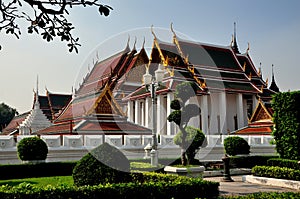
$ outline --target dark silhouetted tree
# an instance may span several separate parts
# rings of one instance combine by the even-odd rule
[[[1,103],[0,106],[0,130],[1,132],[8,123],[12,120],[14,116],[18,114],[18,112],[14,109],[10,107],[4,103]]]
[[[87,7],[89,6],[98,8],[100,14],[106,16],[110,14],[112,7],[98,3],[98,0],[43,0],[0,0],[0,32],[13,35],[19,39],[21,34],[21,30],[19,26],[21,20],[28,21],[28,30],[27,30],[29,34],[35,33],[41,35],[43,39],[48,42],[52,41],[54,37],[59,37],[62,42],[66,42],[70,53],[74,50],[78,54],[79,38],[74,37],[71,31],[75,28],[67,19],[66,16],[69,15],[69,10],[76,6],[80,6]],[[23,4],[30,5],[31,11],[23,7]],[[1,51],[1,44],[0,49]]]

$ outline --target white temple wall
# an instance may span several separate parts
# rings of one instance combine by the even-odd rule
[[[226,113],[227,111],[226,117],[227,123],[227,127],[230,132],[234,130],[235,130],[235,117],[237,117],[237,95],[235,94],[227,94],[227,102]]]
[[[209,134],[212,135],[219,135],[221,132],[221,123],[219,117],[220,119],[220,108],[219,110],[220,104],[220,93],[211,93],[209,97],[209,101],[208,105],[209,109],[208,115],[209,121]]]

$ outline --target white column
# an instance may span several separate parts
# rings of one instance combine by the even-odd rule
[[[152,128],[152,120],[150,118],[151,114],[151,110],[150,109],[152,108],[151,103],[151,98],[149,97],[148,96],[145,100],[145,107],[144,105],[145,109],[145,127]]]
[[[239,129],[243,127],[244,127],[244,112],[243,95],[240,93],[238,93],[236,97],[237,118],[238,128]]]
[[[141,118],[140,113],[140,101],[139,100],[135,100],[135,121],[133,121],[137,124],[140,124],[140,116]]]
[[[170,106],[172,101],[173,99],[174,101],[174,94],[171,92],[170,91],[167,95],[167,118],[170,115],[173,110],[172,110]],[[175,133],[174,123],[172,122],[168,122],[167,120],[167,135],[174,135]]]
[[[127,103],[128,108],[127,109],[127,113],[128,119],[127,120],[131,122],[135,122],[133,120],[133,113],[134,115],[133,110],[133,101],[130,101],[130,99]]]
[[[219,94],[219,102],[220,118],[220,128],[221,132],[219,133],[223,134],[227,134],[227,129],[226,112],[226,95],[225,91]]]
[[[156,121],[157,125],[157,134],[161,134],[161,132],[163,129],[163,119],[164,121],[163,114],[163,96],[161,95],[157,95],[157,123]]]
[[[140,107],[141,105],[140,109],[141,115],[141,121],[140,122],[142,123],[140,123],[143,127],[145,124],[145,101],[143,100],[140,101]]]
[[[202,95],[204,96],[201,96],[200,106],[201,110],[201,117],[202,129],[203,133],[207,134],[207,135],[209,134],[208,129],[208,102],[207,95]]]

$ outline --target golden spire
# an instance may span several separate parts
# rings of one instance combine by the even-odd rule
[[[157,41],[157,38],[153,30],[153,25],[151,25],[151,31],[154,37],[154,41],[153,48],[155,44],[155,46],[156,46],[159,52],[160,57],[164,66],[167,66],[168,64],[165,58],[164,57],[164,56],[159,45]],[[149,66],[150,64],[150,58],[149,60]],[[152,56],[151,59],[152,61]]]
[[[246,62],[244,62],[243,69],[243,71],[246,71]]]

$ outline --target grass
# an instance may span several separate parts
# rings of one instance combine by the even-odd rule
[[[73,185],[73,180],[72,176],[56,176],[54,177],[46,177],[32,178],[18,179],[4,180],[0,180],[0,186],[3,185],[16,186],[22,183],[28,183],[37,186],[43,187],[49,185],[57,186],[60,185],[64,184],[65,185]]]

